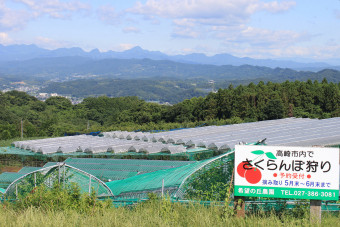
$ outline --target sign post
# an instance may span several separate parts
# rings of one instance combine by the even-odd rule
[[[317,224],[321,224],[321,200],[310,200],[310,221],[313,223]]]
[[[339,196],[339,148],[309,147],[266,146],[255,145],[235,145],[235,177],[234,196],[283,198],[294,199],[308,199],[316,202],[311,202],[311,208],[319,204],[321,200],[338,200]]]
[[[234,196],[234,211],[236,211],[236,217],[244,218],[245,216],[245,204],[244,197]]]

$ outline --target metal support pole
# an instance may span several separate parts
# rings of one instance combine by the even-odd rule
[[[36,173],[34,173],[34,187],[36,187]]]
[[[311,224],[321,224],[321,200],[310,200],[310,220]]]
[[[63,171],[63,188],[65,188],[65,164],[64,162]]]
[[[164,196],[164,179],[162,179],[162,187],[161,194],[163,198]]]
[[[90,174],[89,183],[89,195],[91,195],[91,178],[92,176]]]
[[[60,163],[58,163],[58,182],[60,185]]]

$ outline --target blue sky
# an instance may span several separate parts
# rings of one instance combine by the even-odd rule
[[[128,0],[12,0],[0,0],[0,44],[6,45],[17,44],[35,44],[43,48],[52,49],[63,47],[80,47],[87,51],[97,48],[101,51],[113,50],[122,51],[137,46],[147,50],[159,51],[172,55],[177,54],[204,53],[208,55],[227,53],[240,57],[269,58],[311,59],[320,60],[339,58],[340,48],[340,0],[284,0],[280,1],[262,0],[146,0],[142,1]]]

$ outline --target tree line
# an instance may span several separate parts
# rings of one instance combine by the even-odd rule
[[[61,97],[52,97],[43,102],[23,92],[11,91],[4,93],[0,92],[0,140],[20,137],[20,123],[23,119],[24,137],[47,136],[61,136],[65,133],[118,130],[140,130],[167,129],[183,127],[193,127],[201,125],[213,125],[239,123],[292,117],[327,118],[340,116],[340,83],[330,83],[325,79],[321,82],[309,80],[305,82],[300,81],[277,83],[269,82],[265,83],[261,81],[256,84],[240,85],[235,87],[231,85],[227,88],[219,90],[215,93],[211,93],[204,97],[197,97],[185,100],[171,106],[147,102],[136,97],[126,97],[110,98],[105,96],[85,98],[81,104],[73,105],[68,99]]]

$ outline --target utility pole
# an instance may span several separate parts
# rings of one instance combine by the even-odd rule
[[[89,120],[87,122],[87,129],[88,131],[90,127]]]
[[[23,139],[23,120],[21,118],[21,139]]]

